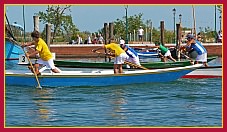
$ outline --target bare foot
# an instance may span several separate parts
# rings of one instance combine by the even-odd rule
[[[31,70],[32,73],[34,73],[31,66],[28,66],[28,69]],[[36,73],[37,77],[38,76],[42,74],[39,72]]]

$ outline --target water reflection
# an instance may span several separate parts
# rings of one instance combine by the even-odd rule
[[[117,89],[116,87],[112,89],[111,93],[111,97],[109,99],[110,103],[110,107],[112,108],[110,112],[110,114],[112,118],[112,122],[109,122],[112,127],[114,125],[119,126],[128,126],[127,123],[127,117],[126,113],[128,113],[126,108],[123,106],[127,105],[127,100],[125,98],[126,94],[124,88],[120,86]]]
[[[36,108],[32,110],[34,110],[34,114],[36,114],[35,119],[33,121],[34,124],[43,125],[49,125],[44,123],[55,120],[57,119],[53,118],[57,113],[57,111],[53,108],[52,107],[51,102],[53,99],[54,91],[56,90],[52,89],[44,88],[46,89],[38,89],[34,90],[33,94],[33,98],[32,100],[34,103],[36,107]],[[42,124],[43,123],[45,124]]]

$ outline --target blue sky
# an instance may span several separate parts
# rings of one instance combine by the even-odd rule
[[[97,5],[73,5],[71,8],[71,14],[73,18],[74,23],[80,31],[86,31],[95,32],[102,28],[105,23],[113,22],[118,18],[122,19],[123,16],[125,16],[125,9],[124,5],[101,5],[103,6]],[[150,19],[152,20],[153,27],[158,28],[160,25],[160,21],[165,21],[165,28],[168,30],[173,30],[174,26],[173,12],[172,9],[175,8],[176,10],[176,14],[175,19],[177,24],[179,21],[179,14],[183,15],[182,16],[182,23],[183,27],[193,27],[192,5],[128,5],[128,16],[138,15],[139,13],[143,13],[143,21]],[[214,30],[215,26],[214,14],[214,5],[195,5],[196,23],[196,29],[198,33],[200,27],[204,28],[209,27]],[[27,33],[33,31],[33,18],[34,14],[40,11],[44,11],[47,9],[47,5],[25,5],[25,29]],[[10,23],[16,22],[24,27],[23,18],[23,5],[6,5],[6,13]],[[220,23],[219,18],[220,14],[217,10],[217,17],[216,21],[217,29],[218,31],[220,28]],[[40,22],[40,31],[43,31],[44,24]]]

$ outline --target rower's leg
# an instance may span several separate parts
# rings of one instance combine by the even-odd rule
[[[37,75],[40,75],[39,68],[39,64],[37,62],[34,66],[35,71]]]

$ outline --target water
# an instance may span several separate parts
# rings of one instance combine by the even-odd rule
[[[167,83],[151,83],[116,86],[100,87],[54,87],[46,87],[41,90],[33,87],[5,86],[5,123],[6,127],[35,127],[33,126],[44,127],[53,126],[58,127],[62,126],[69,127],[111,127],[115,126],[120,127],[189,127],[193,126],[200,127],[222,127],[222,79],[179,79],[175,81]],[[17,66],[18,69],[23,68],[23,66]],[[217,60],[211,63],[212,64],[216,64]]]

